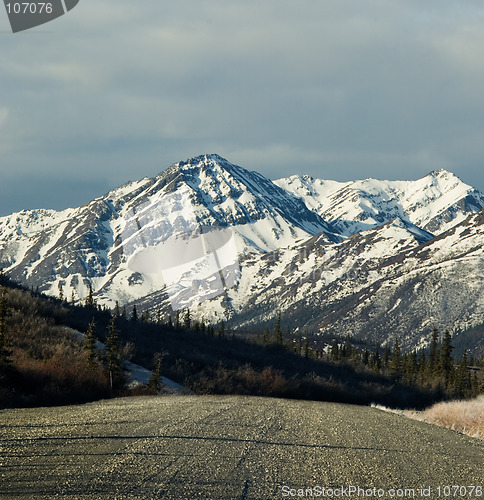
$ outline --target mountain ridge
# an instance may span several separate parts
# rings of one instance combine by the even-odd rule
[[[484,207],[484,195],[474,188],[466,184],[451,172],[441,169],[432,172],[415,181],[385,181],[374,179],[344,182],[327,181],[308,176],[293,176],[276,180],[275,183],[288,190],[303,197],[308,193],[309,207],[335,226],[345,236],[376,226],[388,221],[388,217],[397,216],[414,224],[434,234],[438,234],[464,219],[466,215]]]
[[[484,195],[446,170],[436,170],[416,181],[382,181],[371,179],[341,183],[304,176],[294,176],[274,181],[236,165],[216,154],[198,156],[172,165],[154,177],[129,182],[77,208],[23,211],[0,218],[0,266],[15,280],[55,296],[62,286],[63,295],[82,302],[91,286],[98,301],[112,307],[116,301],[170,311],[162,273],[134,270],[129,266],[128,242],[135,254],[141,245],[150,245],[147,230],[154,230],[156,242],[188,241],[193,227],[227,229],[233,237],[241,274],[223,294],[194,307],[194,313],[216,322],[224,318],[239,328],[269,322],[275,310],[285,308],[286,320],[296,328],[297,321],[314,333],[341,334],[349,329],[353,335],[365,335],[381,343],[389,341],[389,334],[379,335],[375,333],[382,324],[368,319],[371,307],[392,313],[399,326],[393,330],[403,332],[408,315],[378,291],[395,277],[396,270],[404,270],[408,276],[417,273],[424,287],[436,282],[436,274],[421,264],[429,254],[438,266],[448,246],[447,259],[456,263],[453,280],[467,290],[475,268],[480,269],[481,234],[475,227],[480,219],[475,214],[484,207]],[[423,322],[424,305],[418,296],[400,283],[393,288],[394,302],[411,299],[420,306],[415,321]],[[466,326],[476,328],[480,307],[467,304],[470,316],[466,320],[451,315],[457,327],[449,326],[456,333]],[[475,246],[472,268],[462,261],[463,244],[457,244],[453,235],[457,233]],[[414,327],[408,347],[424,343],[429,329]],[[436,306],[432,314],[435,322],[442,326],[446,308]],[[450,294],[452,280],[442,277],[442,289]],[[414,269],[402,267],[399,260],[414,261]],[[319,294],[329,298],[323,308],[317,300]],[[442,303],[448,300],[442,290],[438,298]]]

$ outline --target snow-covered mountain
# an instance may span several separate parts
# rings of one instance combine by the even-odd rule
[[[156,308],[166,312],[188,305],[195,316],[216,322],[223,318],[240,327],[272,323],[277,309],[282,311],[286,328],[340,335],[352,334],[381,343],[390,342],[396,334],[407,347],[423,344],[434,325],[458,333],[482,325],[483,251],[483,195],[447,171],[433,172],[418,181],[387,181],[367,180],[344,183],[295,176],[273,182],[258,173],[245,170],[216,155],[204,155],[173,165],[155,177],[130,182],[80,207],[62,211],[46,210],[24,211],[0,218],[0,266],[15,280],[57,296],[61,286],[65,298],[85,299],[91,286],[97,300],[108,305],[137,303],[139,309]],[[482,336],[469,342],[475,347]]]
[[[472,187],[466,184],[453,174],[444,170],[437,170],[416,181],[385,181],[370,179],[351,182],[339,182],[316,179],[308,176],[293,176],[275,181],[277,185],[305,200],[308,207],[333,225],[339,233],[346,236],[381,225],[397,217],[410,222],[433,234],[439,234],[465,219],[468,214],[476,212],[484,207],[484,195]]]
[[[425,345],[434,327],[457,334],[484,325],[484,211],[480,211],[436,238],[418,231],[398,219],[379,227],[356,234],[339,243],[330,244],[315,237],[309,239],[302,245],[273,252],[262,257],[254,256],[245,263],[238,285],[228,292],[228,298],[219,298],[203,304],[198,312],[210,317],[228,317],[233,326],[272,325],[278,310],[283,311],[284,327],[303,333],[307,331],[340,336],[352,335],[378,344],[393,343],[396,336],[407,348]],[[484,348],[484,335],[470,340],[469,348]]]
[[[331,241],[342,240],[319,215],[309,210],[301,199],[285,191],[261,175],[234,165],[217,155],[206,155],[175,164],[154,178],[129,183],[81,207],[58,212],[51,210],[37,210],[25,211],[0,218],[0,265],[12,278],[56,296],[60,285],[68,298],[73,291],[76,298],[86,297],[89,283],[99,299],[112,304],[116,299],[122,303],[131,301],[157,291],[163,286],[163,277],[156,273],[136,273],[128,264],[127,250],[134,241],[143,239],[148,230],[139,223],[149,223],[159,239],[163,240],[179,233],[174,227],[194,224],[201,227],[232,228],[238,253],[265,252],[290,245],[317,233],[322,233]],[[167,225],[167,210],[173,223]]]

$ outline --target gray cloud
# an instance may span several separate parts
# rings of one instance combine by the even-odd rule
[[[484,174],[481,167],[484,132],[484,61],[482,57],[484,7],[479,2],[421,1],[391,2],[387,0],[291,1],[184,0],[168,4],[154,0],[120,3],[113,0],[83,0],[68,15],[28,32],[9,35],[6,15],[0,18],[2,49],[0,56],[0,169],[2,188],[0,215],[32,205],[60,208],[72,206],[72,192],[67,186],[81,186],[76,199],[87,200],[131,179],[154,175],[172,163],[197,154],[217,152],[232,161],[273,178],[301,172],[341,180],[370,177],[391,178],[417,178],[436,168],[449,168],[467,182],[484,190]],[[62,178],[65,194],[55,183]]]

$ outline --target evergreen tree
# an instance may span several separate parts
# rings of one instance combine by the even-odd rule
[[[225,336],[225,324],[224,320],[221,320],[219,327],[219,334],[220,338],[224,338]]]
[[[339,344],[337,339],[334,339],[331,349],[331,360],[334,361],[338,361],[340,358],[340,351]]]
[[[477,396],[480,392],[484,392],[484,379],[482,383],[482,387],[480,390],[479,384],[479,380],[476,373],[475,372],[471,378],[471,393],[473,397]]]
[[[131,320],[133,321],[137,321],[138,319],[138,315],[136,305],[133,305],[132,313],[131,316]]]
[[[62,283],[59,283],[58,287],[59,293],[59,300],[63,301],[64,299],[64,294],[63,287]]]
[[[85,304],[86,307],[95,307],[96,305],[95,301],[93,297],[93,291],[91,283],[89,283],[88,286],[88,296],[86,297]]]
[[[119,304],[118,300],[116,300],[115,305],[114,315],[117,317],[121,316],[120,315],[120,311]]]
[[[433,328],[432,335],[428,361],[428,369],[432,375],[438,374],[440,361],[439,350],[439,332],[437,328]]]
[[[6,336],[7,330],[7,303],[5,289],[2,285],[0,293],[0,367],[8,365],[12,363],[11,357],[12,355],[12,351],[8,349],[8,345]]]
[[[121,313],[121,317],[125,319],[126,319],[127,315],[126,306],[123,306],[122,312]]]
[[[268,345],[270,342],[270,333],[268,329],[266,327],[263,332],[263,345]]]
[[[275,343],[282,345],[283,342],[281,324],[281,313],[279,310],[273,334],[274,336]]]
[[[370,357],[370,368],[374,371],[372,372],[379,373],[380,371],[382,366],[382,362],[381,357],[377,349]]]
[[[387,345],[384,350],[383,356],[382,363],[384,369],[388,369],[389,365],[390,365],[390,361],[392,354],[390,349]]]
[[[123,372],[121,356],[121,348],[118,333],[119,333],[116,327],[116,317],[112,316],[109,324],[108,331],[105,343],[105,356],[106,364],[110,377],[111,389],[120,385],[123,379]]]
[[[350,335],[346,335],[346,340],[341,352],[341,356],[344,358],[352,358],[354,353],[354,348],[352,344]]]
[[[465,351],[457,368],[455,376],[455,381],[454,386],[455,392],[457,397],[462,398],[468,397],[472,395],[473,390],[473,386],[468,368],[468,359],[467,352]]]
[[[305,338],[304,347],[304,356],[307,360],[309,357],[310,350],[309,343],[309,338],[307,334],[306,334]]]
[[[162,386],[162,361],[163,357],[161,353],[156,353],[153,359],[154,368],[151,372],[148,385],[151,389],[157,393],[161,390]]]
[[[169,328],[173,328],[173,326],[171,314],[169,315],[168,316],[168,326]]]
[[[176,311],[175,322],[175,327],[177,330],[180,329],[181,325],[180,320],[180,311],[178,310]]]
[[[445,331],[443,338],[441,349],[440,362],[440,373],[444,376],[445,386],[447,389],[451,383],[453,379],[454,366],[453,362],[452,353],[453,347],[451,343],[451,336],[449,331]]]
[[[301,355],[302,351],[302,339],[301,335],[298,335],[296,342],[295,350],[296,354]]]
[[[418,369],[418,363],[417,354],[414,350],[410,353],[405,353],[403,360],[403,370],[405,378],[406,383],[412,384],[416,381],[416,377]]]
[[[392,374],[396,375],[400,375],[402,372],[403,365],[403,361],[402,357],[401,350],[398,339],[397,337],[394,342],[393,352],[392,357],[391,364],[391,368]]]
[[[75,299],[74,290],[71,291],[71,296],[70,303],[72,306],[75,305]]]
[[[95,364],[96,350],[96,346],[95,327],[95,323],[93,319],[89,324],[87,331],[85,335],[85,349],[87,353],[88,357],[89,364],[93,365]]]
[[[192,322],[191,320],[191,316],[189,308],[187,308],[185,312],[184,319],[184,327],[186,330],[190,330]]]
[[[427,361],[425,353],[425,351],[423,349],[419,351],[418,358],[418,369],[419,373],[425,373],[427,369]]]

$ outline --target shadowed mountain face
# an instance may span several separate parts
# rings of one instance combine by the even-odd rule
[[[483,195],[447,171],[436,171],[417,181],[379,181],[371,179],[345,183],[296,176],[274,182],[231,163],[217,155],[204,155],[173,165],[156,177],[128,183],[85,205],[63,211],[43,210],[23,211],[0,219],[0,266],[15,280],[50,294],[81,300],[87,296],[90,285],[98,301],[112,307],[115,302],[165,310],[191,307],[193,314],[218,323],[222,317],[239,326],[269,324],[280,309],[288,327],[305,331],[355,335],[379,342],[391,342],[397,334],[408,347],[423,344],[434,325],[458,333],[482,324],[482,219]]]

